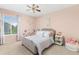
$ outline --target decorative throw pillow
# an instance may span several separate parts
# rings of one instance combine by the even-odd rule
[[[74,38],[68,38],[66,41],[66,43],[72,44],[76,44],[77,42],[78,41]]]
[[[36,35],[38,35],[42,37],[47,37],[51,36],[51,32],[49,31],[37,31]]]
[[[45,37],[49,37],[50,32],[48,31],[43,31],[43,32],[42,36]]]

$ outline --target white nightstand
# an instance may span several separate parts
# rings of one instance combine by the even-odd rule
[[[64,36],[60,35],[59,37],[59,35],[55,35],[55,44],[60,45],[64,45],[65,41],[64,43]]]

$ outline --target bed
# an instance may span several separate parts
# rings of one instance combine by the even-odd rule
[[[33,54],[37,54],[37,52],[40,56],[42,54],[43,50],[47,48],[53,44],[54,42],[55,30],[51,29],[44,29],[40,30],[37,30],[35,35],[23,37],[22,41],[22,45],[29,49]],[[51,35],[50,36],[50,34],[51,34]]]

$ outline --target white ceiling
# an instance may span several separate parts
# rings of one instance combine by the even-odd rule
[[[18,12],[23,13],[27,15],[36,17],[46,14],[60,10],[68,7],[72,6],[74,5],[68,4],[39,4],[41,11],[42,12],[38,12],[34,13],[31,11],[27,11],[28,8],[25,6],[28,4],[0,4],[0,8],[4,8],[7,9]]]

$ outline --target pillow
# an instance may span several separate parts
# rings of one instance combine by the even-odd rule
[[[51,32],[49,31],[37,31],[36,35],[38,35],[44,37],[49,37]]]
[[[50,32],[48,31],[43,31],[43,37],[49,37]]]

